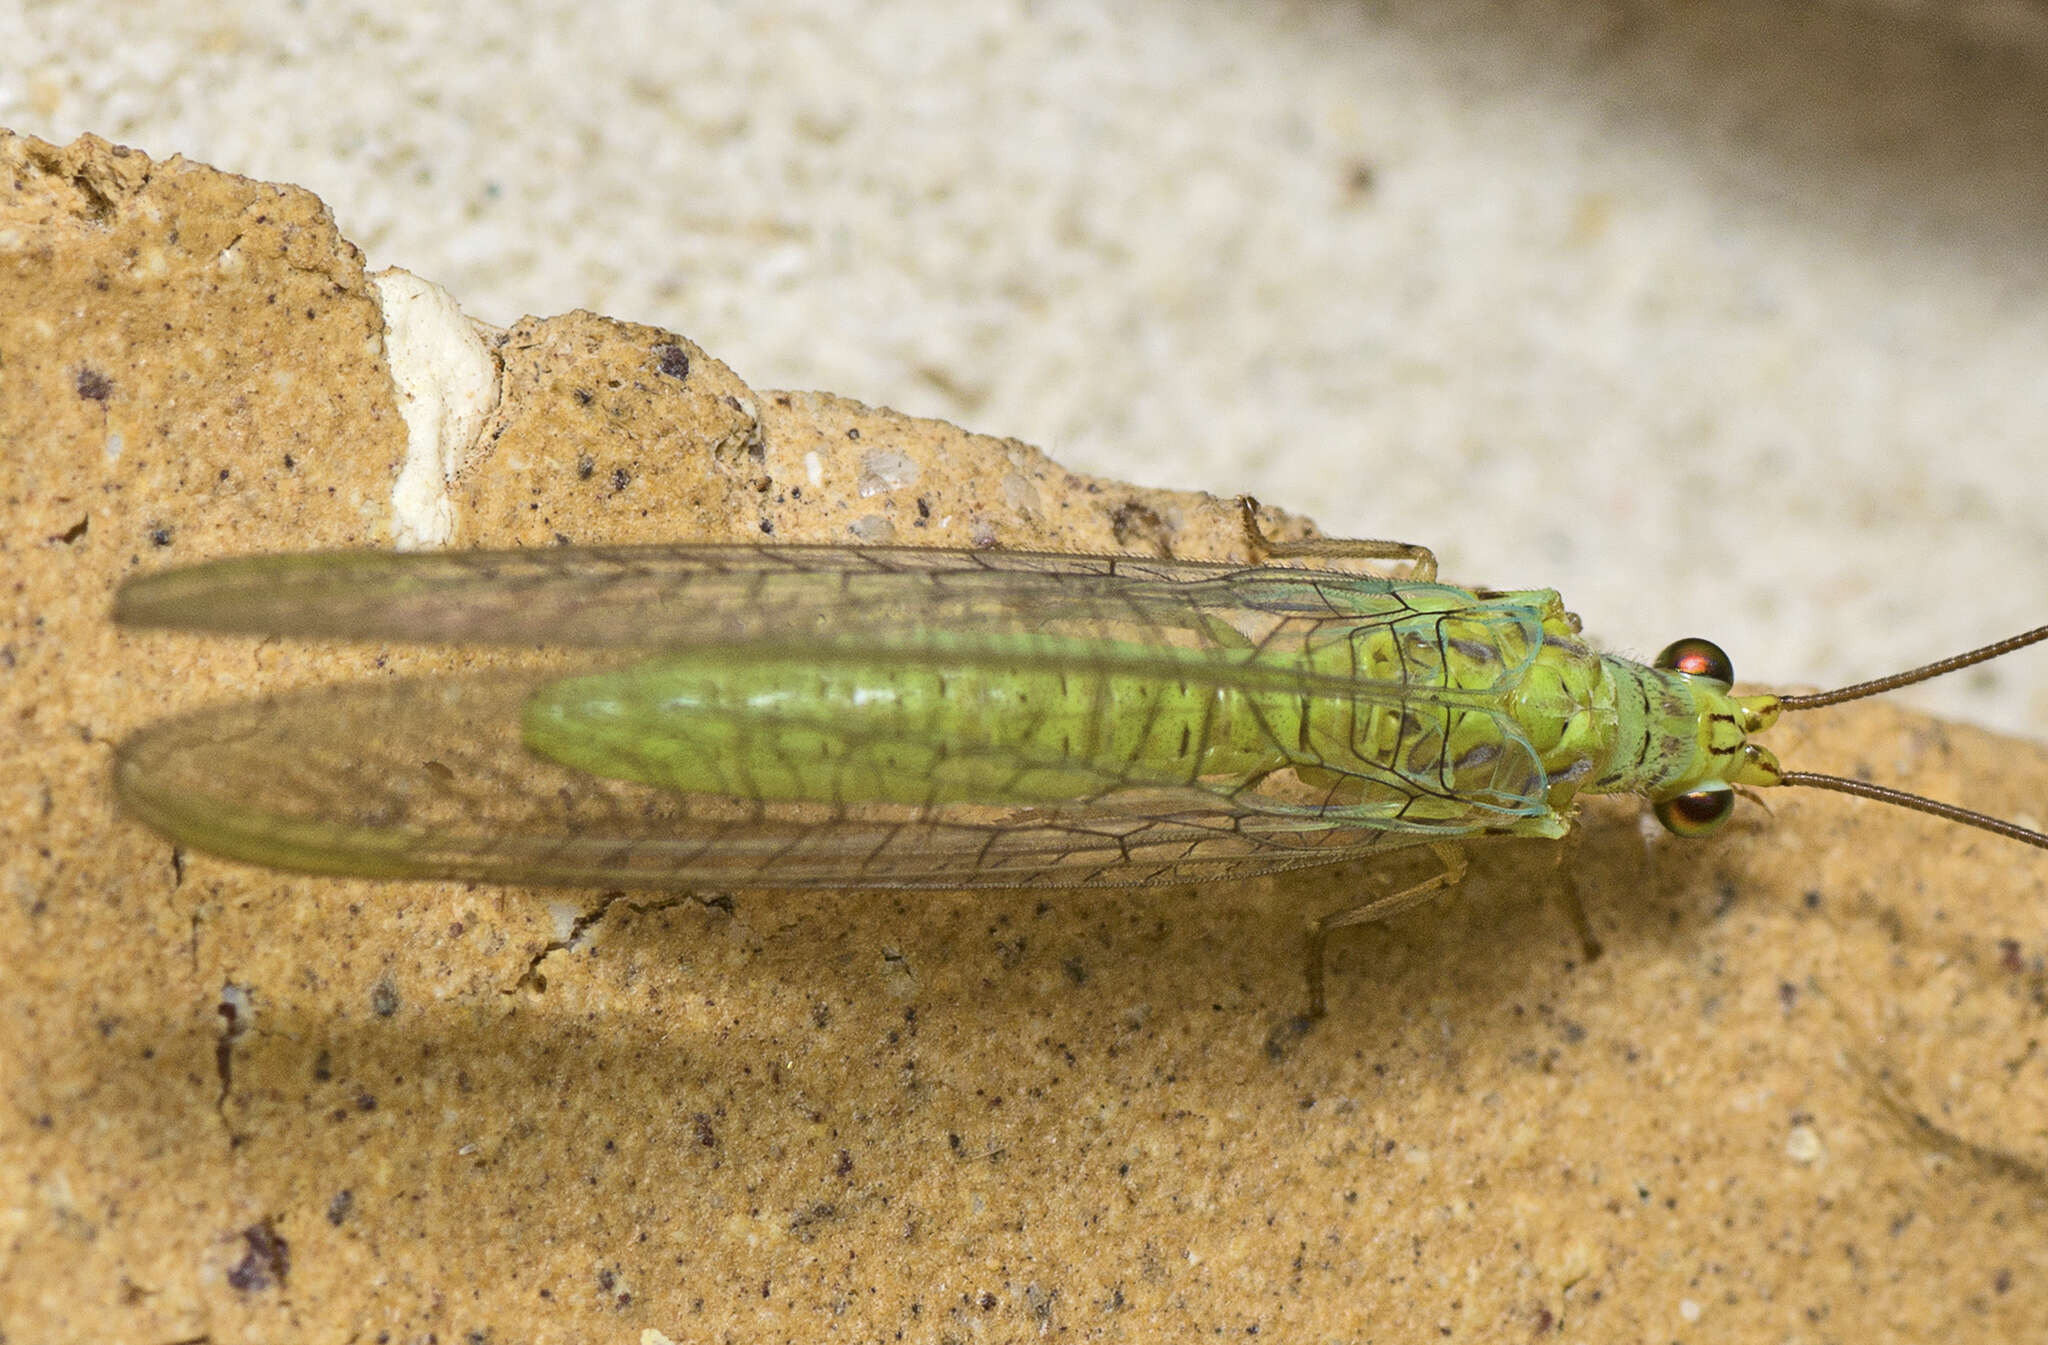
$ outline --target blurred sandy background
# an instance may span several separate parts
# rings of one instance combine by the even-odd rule
[[[1343,532],[1433,544],[1453,580],[1558,587],[1607,645],[1646,654],[1677,634],[1711,634],[1751,679],[1831,682],[1887,670],[2048,619],[2048,5],[2038,3],[1846,4],[1420,1],[1244,5],[1205,0],[705,4],[133,5],[108,2],[0,6],[0,124],[63,143],[81,131],[314,190],[371,258],[442,282],[486,321],[587,307],[685,332],[759,386],[816,387],[1040,443],[1071,466],[1150,484],[1252,492]],[[2035,660],[1977,674],[1918,702],[2012,730],[2048,727],[2048,679]]]

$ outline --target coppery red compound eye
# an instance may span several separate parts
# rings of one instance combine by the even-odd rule
[[[1654,667],[1714,679],[1725,685],[1732,684],[1734,677],[1731,660],[1718,645],[1700,637],[1687,637],[1668,644],[1653,662]]]
[[[1675,835],[1688,838],[1702,837],[1718,829],[1733,813],[1735,801],[1734,789],[1723,783],[1716,782],[1653,805],[1653,811],[1664,827]]]

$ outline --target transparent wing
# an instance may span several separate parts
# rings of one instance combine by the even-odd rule
[[[1245,572],[1245,567],[1072,555],[887,547],[682,545],[426,553],[338,552],[237,558],[131,579],[117,597],[116,620],[126,623],[245,633],[411,641],[645,648],[716,641],[811,639],[837,630],[927,630],[938,618],[1017,619],[1055,609],[1067,619],[1128,620],[1141,609],[1181,614],[1200,593],[1176,593],[1175,587]]]
[[[1220,880],[1339,860],[1473,829],[1425,822],[1400,831],[1369,819],[1334,820],[1316,807],[1192,788],[1116,791],[1064,808],[776,804],[681,794],[584,774],[534,757],[518,741],[519,704],[533,684],[525,674],[394,680],[343,685],[205,711],[160,723],[122,746],[116,757],[116,792],[134,815],[194,848],[268,866],[335,874],[661,889],[730,886],[932,887],[1107,886]]]
[[[114,616],[124,624],[264,635],[580,648],[831,647],[845,652],[997,649],[1018,633],[1184,650],[1248,662],[1277,636],[1285,641],[1333,622],[1344,626],[1472,607],[1468,591],[1321,571],[1082,555],[885,547],[682,545],[435,553],[341,552],[233,559],[132,579],[119,591]]]

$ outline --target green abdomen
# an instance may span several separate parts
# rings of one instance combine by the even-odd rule
[[[863,658],[735,661],[730,651],[655,658],[620,670],[559,681],[542,688],[526,706],[522,733],[529,749],[577,769],[677,790],[750,799],[921,804],[930,803],[1052,804],[1096,797],[1119,789],[1185,785],[1207,778],[1251,775],[1286,764],[1240,693],[1215,682],[1093,667],[1064,672],[1046,658],[945,667]]]

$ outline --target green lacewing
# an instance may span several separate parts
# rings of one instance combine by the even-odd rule
[[[1636,793],[1677,833],[1703,835],[1730,815],[1737,789],[1808,785],[1878,798],[2048,848],[2048,837],[2011,823],[1862,782],[1787,770],[1754,737],[1786,711],[1834,704],[1952,671],[2048,638],[2048,626],[1897,676],[1815,696],[1733,695],[1727,657],[1706,641],[1680,640],[1649,665],[1595,651],[1555,591],[1474,589],[1439,583],[1426,548],[1382,542],[1269,543],[1244,504],[1254,563],[938,548],[704,544],[424,553],[351,552],[228,559],[129,580],[115,603],[119,623],[233,634],[544,649],[533,661],[495,659],[464,672],[346,683],[198,711],[151,727],[118,750],[115,788],[130,812],[182,845],[255,864],[330,874],[659,889],[752,886],[927,888],[1138,885],[1229,880],[1429,844],[1445,859],[1444,875],[1317,924],[1315,969],[1324,928],[1381,917],[1458,880],[1461,841],[1490,836],[1564,836],[1579,794]],[[1404,579],[1354,573],[1329,561],[1407,559]]]

